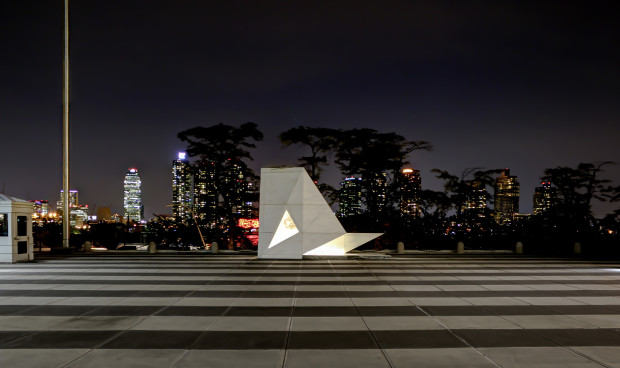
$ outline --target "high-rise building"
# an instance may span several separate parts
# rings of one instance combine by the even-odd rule
[[[137,169],[131,167],[126,174],[124,180],[124,218],[128,221],[134,221],[138,222],[143,220],[143,207],[141,197],[141,181]]]
[[[248,181],[244,174],[244,170],[240,164],[230,161],[228,161],[226,165],[225,185],[230,189],[230,197],[232,212],[235,214],[242,216],[246,216],[248,211]]]
[[[260,184],[260,179],[249,179],[246,184],[246,194],[245,198],[244,207],[241,214],[242,217],[253,218],[258,217],[258,211],[257,213],[258,205],[259,194]]]
[[[367,177],[363,178],[364,186],[366,189],[365,195],[367,210],[378,213],[382,212],[386,209],[387,201],[387,189],[388,183],[387,178],[387,174],[383,172],[371,174]]]
[[[71,226],[81,226],[88,221],[88,212],[89,210],[88,205],[80,205],[78,199],[79,198],[77,190],[69,190],[70,222]],[[57,203],[57,207],[58,217],[62,219],[63,213],[64,192],[62,189],[60,192],[60,199]]]
[[[192,180],[192,170],[189,161],[187,160],[185,152],[178,152],[178,159],[173,161],[172,170],[172,192],[173,196],[172,201],[173,216],[179,221],[183,221],[191,218],[191,210],[193,202],[193,193],[192,189],[193,185]]]
[[[198,162],[197,161],[194,178],[194,201],[193,199],[194,212],[199,220],[204,220],[213,217],[210,215],[214,214],[218,203],[218,195],[215,183],[215,163],[213,162],[203,160]]]
[[[33,204],[33,215],[35,215],[39,218],[46,217],[49,215],[50,211],[49,205],[49,201],[45,200],[30,200],[29,202]]]
[[[516,176],[510,176],[510,169],[505,169],[502,175],[496,178],[495,189],[495,218],[498,223],[503,223],[510,222],[514,220],[519,211],[519,199],[520,187]]]
[[[490,196],[484,185],[482,181],[476,180],[470,180],[465,182],[466,187],[465,200],[461,208],[461,212],[470,211],[482,211],[487,209],[487,202]]]
[[[402,216],[412,218],[420,217],[420,206],[419,202],[421,193],[421,180],[420,171],[408,168],[402,170],[401,174],[400,195],[401,195],[400,202],[400,211]]]
[[[72,207],[77,207],[79,202],[78,201],[78,191],[76,190],[70,190],[69,193],[69,206]],[[60,190],[60,199],[57,203],[57,208],[59,209],[63,208],[64,196],[64,190]]]
[[[533,196],[533,215],[539,215],[547,211],[554,206],[557,202],[557,188],[551,186],[551,182],[542,182],[540,187],[535,187],[535,192]]]
[[[339,198],[339,205],[338,216],[345,217],[358,215],[362,213],[362,179],[354,177],[347,177],[340,183]]]

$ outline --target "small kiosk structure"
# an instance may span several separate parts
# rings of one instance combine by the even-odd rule
[[[34,258],[33,247],[32,224],[32,204],[27,201],[2,194],[0,194],[0,263],[11,263],[32,261]]]

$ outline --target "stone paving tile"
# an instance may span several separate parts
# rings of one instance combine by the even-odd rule
[[[435,318],[449,329],[521,329],[520,326],[504,318],[496,316],[436,316]]]
[[[89,352],[66,367],[75,368],[107,368],[111,367],[118,368],[148,368],[161,367],[172,368],[183,356],[186,350],[172,349],[97,349]]]
[[[284,360],[285,350],[192,350],[186,352],[175,367],[180,368],[246,368],[250,367],[255,368],[273,368],[282,367]]]
[[[192,346],[192,349],[207,350],[244,350],[253,349],[264,350],[283,349],[286,347],[287,335],[287,331],[208,331],[201,334]]]
[[[446,328],[438,320],[428,316],[367,316],[363,318],[369,330],[440,330]]]
[[[146,318],[142,321],[132,326],[130,329],[135,330],[152,330],[156,331],[167,330],[198,331],[205,331],[210,329],[211,327],[219,317],[211,316],[212,317],[196,316],[151,316]]]
[[[503,368],[528,368],[539,367],[560,368],[564,367],[575,368],[601,368],[601,365],[587,358],[562,347],[504,347],[502,348],[481,348],[480,351],[490,359],[498,364]]]
[[[4,349],[0,351],[0,367],[35,368],[52,368],[63,367],[90,351],[89,349]]]
[[[379,349],[368,349],[362,350],[350,349],[328,350],[305,349],[303,350],[288,350],[286,354],[286,360],[284,368],[311,368],[322,367],[345,368],[391,368],[385,357]]]
[[[210,326],[210,330],[217,331],[288,331],[291,318],[287,317],[260,316],[260,317],[235,316],[233,317],[220,317]]]
[[[105,342],[100,348],[107,349],[187,349],[191,348],[202,332],[198,331],[167,331],[163,330],[153,331],[145,330],[141,331],[135,330],[128,330],[119,334],[109,341]]]
[[[479,352],[472,348],[465,347],[461,348],[416,349],[386,349],[384,350],[393,368],[409,368],[413,367],[420,368],[453,368],[457,367],[470,368],[497,368],[496,364]]]
[[[584,323],[601,328],[620,328],[620,315],[573,315],[569,316],[576,319]]]
[[[321,317],[313,316],[311,317],[293,317],[290,329],[292,331],[329,331],[366,330],[367,328],[363,318],[358,316],[356,317],[348,316],[350,317]]]
[[[551,315],[537,316],[539,315],[521,316],[517,315],[515,316],[503,316],[501,317],[525,329],[542,329],[547,328],[551,329],[574,328],[592,328],[593,326],[578,320],[569,316],[557,315]]]
[[[39,331],[24,336],[20,338],[0,343],[0,349],[6,348],[35,349],[76,349],[85,348],[92,349],[98,347],[106,341],[118,334],[118,331]]]
[[[74,317],[68,316],[63,317],[53,316],[17,316],[13,315],[13,316],[0,317],[0,331],[14,331],[18,330],[29,331],[39,331],[44,330],[62,321],[67,321]]]
[[[287,349],[375,349],[379,347],[372,335],[368,330],[361,331],[290,331],[289,338]]]
[[[448,330],[399,330],[395,331],[374,331],[373,333],[379,344],[382,349],[402,349],[425,348],[440,348],[463,347],[467,345],[464,342]]]
[[[617,330],[609,329],[539,329],[531,331],[558,344],[565,346],[620,346],[620,334]]]

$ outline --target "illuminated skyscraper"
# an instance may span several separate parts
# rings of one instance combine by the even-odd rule
[[[226,167],[225,185],[230,189],[230,201],[233,213],[242,216],[247,216],[247,212],[252,212],[248,208],[248,181],[244,174],[244,170],[240,164],[228,160]]]
[[[191,218],[191,212],[193,195],[192,186],[192,173],[191,166],[186,157],[186,152],[178,152],[178,159],[173,161],[172,170],[172,192],[173,196],[172,201],[173,216],[179,221],[183,221]]]
[[[557,189],[554,187],[552,187],[550,182],[542,182],[541,186],[535,188],[535,192],[533,196],[533,215],[539,215],[547,211],[554,206],[557,202]]]
[[[69,206],[72,207],[77,207],[79,202],[78,201],[78,191],[76,190],[70,190],[69,193]],[[64,190],[60,190],[60,199],[57,203],[57,207],[59,210],[62,209],[63,205],[62,206],[64,199]]]
[[[365,195],[367,210],[374,214],[380,213],[385,210],[387,203],[387,174],[383,172],[371,174],[367,177],[363,178],[364,186],[366,190]]]
[[[70,190],[69,193],[70,219],[71,226],[82,226],[88,219],[88,205],[80,205],[78,199],[78,190]],[[62,189],[60,192],[60,199],[57,203],[57,208],[58,216],[62,219],[63,211],[64,192]]]
[[[244,206],[242,211],[241,216],[249,218],[253,218],[258,217],[258,211],[257,211],[259,204],[258,204],[260,184],[260,179],[249,179],[246,183],[246,192],[244,202]]]
[[[217,189],[215,185],[215,163],[208,161],[199,161],[195,170],[194,183],[194,212],[199,219],[204,220],[213,217],[210,215],[214,214],[218,203],[218,196]]]
[[[421,191],[421,180],[420,171],[408,168],[402,170],[401,174],[400,195],[401,195],[400,202],[400,211],[402,216],[411,218],[412,217],[420,217],[420,210],[419,203]]]
[[[505,169],[503,174],[496,178],[495,189],[495,218],[498,223],[505,223],[514,220],[519,211],[519,197],[520,187],[516,176],[510,176],[510,169]]]
[[[140,222],[143,218],[143,207],[141,197],[141,181],[137,169],[133,168],[130,168],[127,173],[124,180],[124,218],[128,221],[133,221]]]
[[[358,215],[362,213],[362,179],[354,177],[347,177],[340,183],[339,198],[339,205],[338,216],[345,217]]]
[[[49,202],[46,200],[30,200],[29,202],[33,204],[33,213],[37,218],[47,217],[50,212],[49,206]]]
[[[475,180],[470,180],[465,182],[467,190],[465,194],[465,201],[462,206],[461,212],[470,211],[479,211],[487,209],[487,202],[490,196],[484,185],[481,181]]]

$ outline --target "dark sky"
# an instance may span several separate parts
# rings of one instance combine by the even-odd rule
[[[620,33],[612,1],[326,1],[225,1],[92,0],[71,2],[71,79],[72,187],[80,191],[80,201],[94,207],[111,206],[113,211],[122,211],[122,181],[128,168],[137,167],[142,178],[145,213],[171,213],[171,162],[184,146],[175,134],[188,128],[223,123],[237,125],[251,120],[266,134],[254,154],[253,168],[285,164],[294,165],[302,150],[283,149],[276,137],[280,132],[299,125],[344,128],[364,127],[401,134],[412,140],[430,140],[435,151],[412,154],[411,166],[422,171],[423,188],[440,189],[440,184],[429,171],[437,167],[457,174],[469,167],[510,168],[521,184],[521,212],[531,212],[533,191],[545,168],[584,162],[620,160]],[[1,2],[0,17],[0,189],[18,198],[57,201],[62,184],[62,100],[63,0],[30,1]],[[620,185],[620,166],[609,166],[603,176]],[[608,212],[618,204],[594,207],[599,215]],[[326,176],[334,185],[341,179],[334,172]]]

